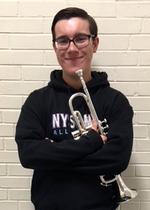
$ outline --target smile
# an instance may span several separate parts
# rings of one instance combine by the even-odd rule
[[[84,58],[82,57],[73,57],[69,58],[65,58],[65,60],[76,60]]]

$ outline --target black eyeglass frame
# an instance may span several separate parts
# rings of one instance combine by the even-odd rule
[[[83,36],[87,37],[89,41],[91,39],[89,38],[95,39],[96,37],[96,35],[90,34],[79,34],[74,37],[75,38],[70,39],[69,37],[65,36],[64,37],[65,39],[66,37],[66,41],[68,38],[68,44],[67,42],[66,46],[62,46],[62,48],[57,46],[59,39],[63,38],[63,37],[63,36],[59,37],[55,39],[53,39],[53,43],[55,44],[56,48],[61,49],[65,49],[69,48],[71,42],[73,42],[75,46],[79,49],[86,47],[89,43],[88,41],[87,45],[81,46],[80,48],[79,44],[80,46],[80,43],[76,43],[75,39],[77,39],[80,35]]]

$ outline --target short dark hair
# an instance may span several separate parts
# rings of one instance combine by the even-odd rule
[[[97,24],[96,23],[93,17],[89,15],[86,11],[80,8],[74,7],[70,7],[63,9],[58,12],[55,16],[52,22],[51,30],[53,38],[54,41],[55,37],[55,27],[56,23],[60,20],[66,20],[74,17],[78,17],[88,21],[89,23],[89,27],[90,33],[96,37],[98,32]]]

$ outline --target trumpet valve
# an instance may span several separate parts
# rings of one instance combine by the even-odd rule
[[[106,135],[108,132],[109,127],[107,123],[107,120],[105,118],[104,120],[100,122],[100,125],[102,129],[103,135]]]

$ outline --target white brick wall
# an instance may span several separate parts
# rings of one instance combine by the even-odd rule
[[[49,72],[58,66],[55,55],[52,49],[50,27],[53,15],[60,9],[69,6],[78,6],[88,10],[95,18],[99,27],[100,45],[98,51],[93,60],[93,68],[107,71],[112,86],[122,91],[129,99],[134,109],[135,114],[134,119],[134,144],[132,157],[128,169],[123,173],[125,181],[130,187],[137,188],[139,192],[138,197],[134,200],[126,204],[121,205],[120,210],[150,210],[150,0],[71,0],[0,0],[0,209],[15,210],[32,210],[34,209],[30,201],[30,191],[32,170],[22,168],[19,162],[16,145],[14,140],[15,128],[16,122],[20,113],[20,109],[25,99],[32,90],[43,86],[49,81]]]

